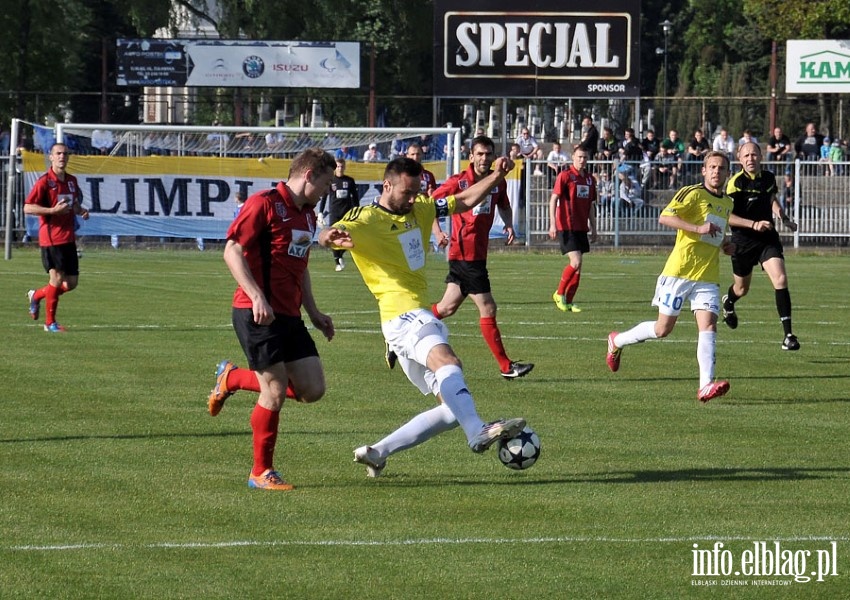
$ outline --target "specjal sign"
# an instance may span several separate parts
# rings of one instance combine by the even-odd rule
[[[524,9],[514,0],[494,0],[466,3],[460,11],[455,0],[435,0],[435,38],[437,42],[434,73],[434,94],[446,97],[634,97],[639,95],[639,3],[625,0],[598,0],[590,10],[586,2],[555,0],[535,1],[532,9]]]
[[[786,56],[786,93],[850,93],[850,40],[788,40]]]

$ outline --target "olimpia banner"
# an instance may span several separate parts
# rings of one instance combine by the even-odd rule
[[[261,159],[165,156],[132,157],[86,156],[71,156],[67,170],[77,178],[84,197],[83,204],[90,212],[90,219],[82,223],[78,236],[130,236],[223,239],[235,212],[234,194],[241,191],[247,198],[259,191],[273,187],[288,176],[291,160],[268,158]],[[357,180],[362,205],[368,204],[380,194],[385,165],[380,163],[363,163],[347,162],[346,174]],[[23,151],[22,163],[27,195],[35,182],[48,168],[44,154]],[[430,162],[424,165],[442,182],[446,177],[446,163]],[[33,237],[38,235],[38,218],[27,217],[27,233]],[[494,233],[505,227],[497,218]],[[512,175],[518,183],[519,170]],[[518,211],[516,205],[513,216],[516,222]]]

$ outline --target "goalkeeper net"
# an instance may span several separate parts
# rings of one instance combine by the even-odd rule
[[[18,140],[25,140],[17,156],[9,156],[8,164],[17,174],[10,221],[22,226],[30,237],[37,235],[38,219],[22,218],[22,202],[38,177],[48,168],[46,157],[53,142],[64,142],[72,152],[67,171],[77,178],[91,216],[77,233],[87,239],[120,236],[169,241],[198,238],[222,240],[234,215],[236,191],[245,196],[272,187],[288,176],[291,159],[304,148],[319,146],[333,155],[345,154],[347,163],[346,173],[357,181],[363,205],[379,195],[386,161],[404,154],[409,145],[416,142],[424,148],[424,167],[432,171],[440,182],[460,169],[461,131],[456,128],[251,128],[220,126],[116,125],[61,123],[48,127],[17,121],[12,124]],[[373,144],[378,153],[373,163],[364,161],[364,155]]]

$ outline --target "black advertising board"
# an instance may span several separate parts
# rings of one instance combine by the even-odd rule
[[[522,2],[499,0],[469,1],[460,5],[455,1],[435,0],[435,42],[434,95],[444,97],[637,97],[639,93],[639,27],[640,3],[633,0],[600,0],[594,3],[550,0]]]

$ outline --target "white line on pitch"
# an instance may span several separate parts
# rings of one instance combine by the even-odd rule
[[[310,546],[357,547],[449,545],[492,544],[637,544],[660,543],[684,543],[704,541],[742,541],[765,540],[779,542],[823,542],[828,541],[845,542],[850,541],[849,536],[826,536],[820,535],[779,537],[765,536],[731,536],[706,535],[702,536],[637,538],[565,536],[520,538],[435,538],[392,540],[292,540],[273,541],[241,540],[217,542],[161,542],[135,545],[131,544],[88,543],[53,545],[23,545],[7,547],[13,551],[62,551],[100,549],[116,550],[144,548],[149,549],[208,549],[245,547]]]

